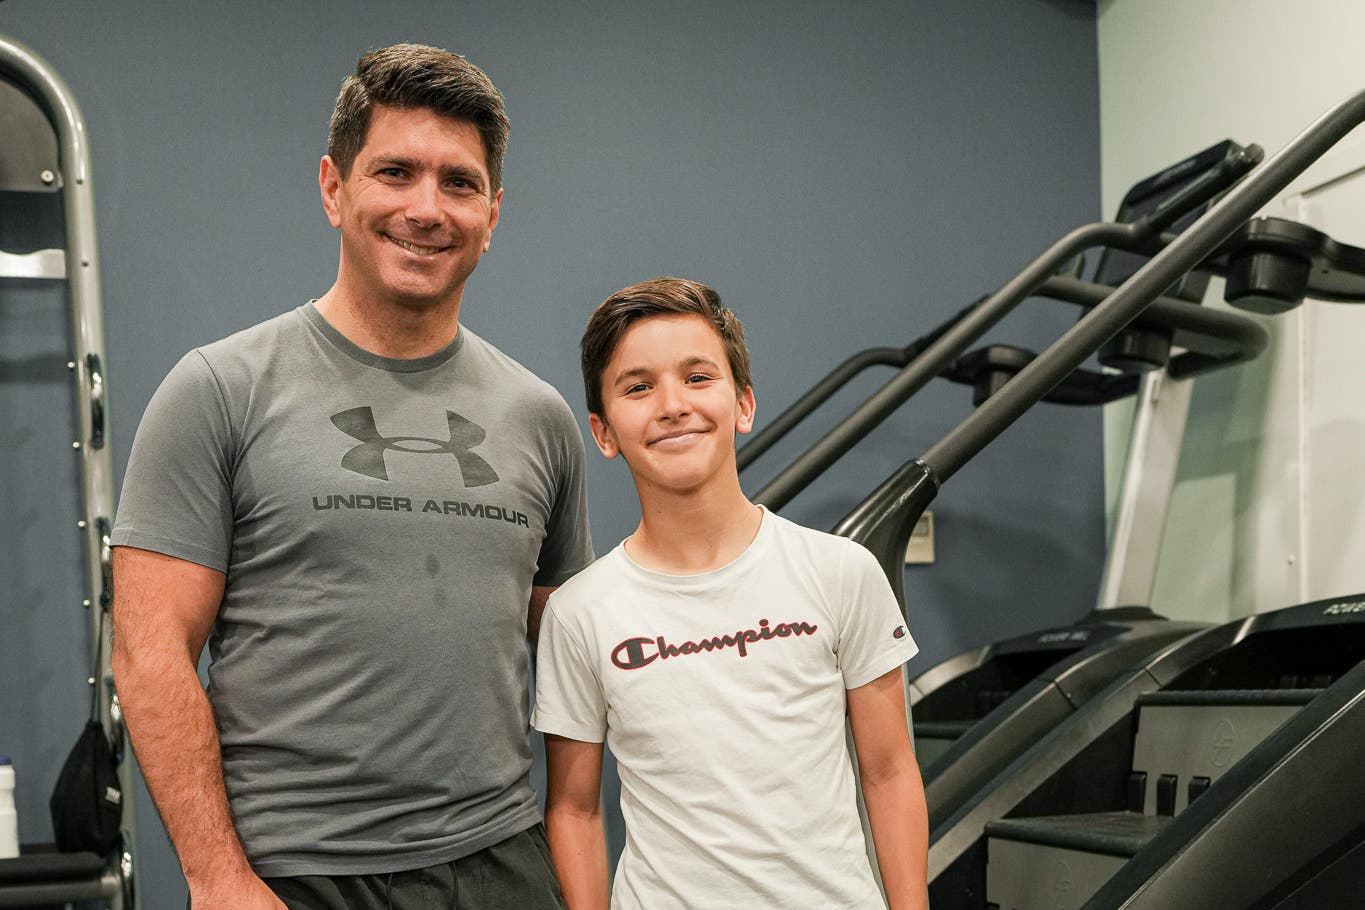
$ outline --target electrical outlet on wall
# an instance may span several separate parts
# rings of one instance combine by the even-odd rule
[[[905,554],[905,564],[910,565],[932,564],[935,560],[934,547],[934,524],[932,512],[925,512],[918,520],[912,532]]]

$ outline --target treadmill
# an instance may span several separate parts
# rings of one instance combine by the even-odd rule
[[[944,820],[931,825],[929,867],[932,906],[1022,910],[1026,907],[1241,907],[1346,906],[1311,902],[1355,884],[1352,859],[1360,857],[1365,779],[1343,767],[1353,750],[1342,745],[1359,731],[1365,651],[1356,630],[1365,628],[1365,598],[1354,597],[1217,626],[1177,641],[1116,680],[1006,766]],[[900,592],[901,558],[915,523],[949,477],[1133,319],[1166,287],[1202,261],[1227,275],[1230,301],[1260,312],[1282,312],[1304,295],[1337,300],[1365,300],[1365,253],[1308,228],[1272,219],[1245,221],[1365,119],[1364,91],[1330,110],[1177,236],[1154,239],[1161,252],[924,455],[907,463],[870,494],[835,530],[869,545]],[[1162,689],[1181,711],[1211,708],[1215,719],[1205,729],[1176,714],[1149,723],[1134,713],[1139,697]],[[1212,732],[1208,759],[1181,764],[1179,737],[1192,726]],[[1126,857],[1106,885],[1104,869],[1083,882],[1076,855]],[[1083,851],[1053,813],[1094,815]],[[1021,842],[1020,824],[1031,833],[1025,846],[1060,852],[1014,854],[1012,877],[1009,840]],[[1294,786],[1306,795],[1308,815],[1290,809]],[[1255,723],[1230,717],[1235,706],[1258,712]],[[1243,840],[1251,830],[1269,844],[1251,850]],[[1269,691],[1257,663],[1280,678]],[[1342,812],[1316,811],[1336,803]],[[1138,741],[1140,722],[1150,731]]]

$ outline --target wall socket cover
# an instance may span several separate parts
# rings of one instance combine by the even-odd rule
[[[932,564],[935,560],[934,541],[934,517],[932,512],[925,512],[918,520],[909,540],[905,555],[905,564],[910,565]]]

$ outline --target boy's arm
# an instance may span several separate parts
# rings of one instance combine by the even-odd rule
[[[608,905],[607,863],[604,828],[600,799],[603,743],[585,742],[546,733],[547,792],[546,819],[548,841],[563,893],[570,910],[605,910]]]
[[[907,730],[902,671],[899,667],[847,693],[849,718],[860,769],[862,787],[883,882],[891,910],[927,910],[927,858],[928,836],[927,811],[922,782]]]

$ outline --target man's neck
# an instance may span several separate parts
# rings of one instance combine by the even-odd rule
[[[433,354],[450,345],[458,332],[461,294],[453,295],[451,299],[424,307],[404,305],[362,293],[353,293],[339,280],[328,292],[316,301],[315,306],[324,319],[351,342],[371,353],[396,359],[415,359]]]
[[[733,481],[708,490],[679,493],[656,490],[640,490],[642,513],[640,525],[625,544],[632,561],[650,570],[677,575],[699,574],[722,567],[740,556],[752,542],[762,522],[762,510],[744,496],[736,477]]]

